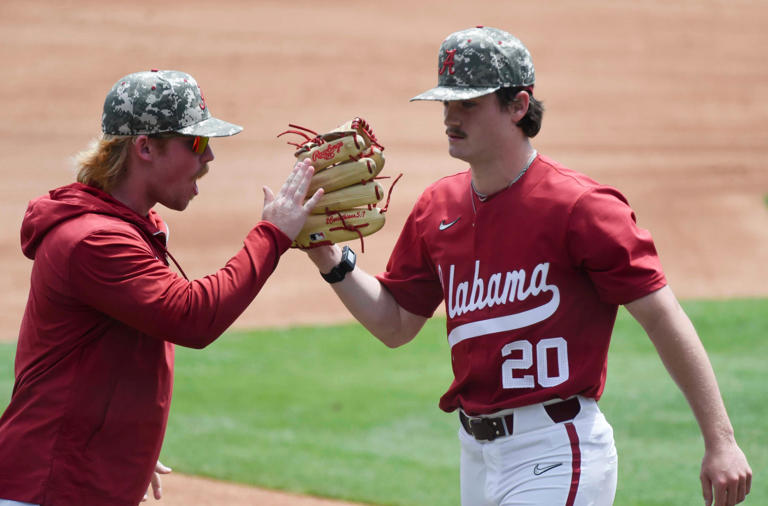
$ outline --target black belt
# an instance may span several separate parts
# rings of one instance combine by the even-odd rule
[[[460,410],[459,417],[462,425],[467,432],[478,440],[487,441],[491,441],[497,438],[513,434],[514,418],[512,414],[496,417],[469,417]],[[572,398],[564,401],[557,402],[543,406],[545,411],[554,423],[558,423],[570,420],[576,417],[580,410],[580,404],[577,397]]]

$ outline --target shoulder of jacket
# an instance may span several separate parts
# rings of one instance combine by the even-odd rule
[[[81,242],[89,237],[97,235],[133,236],[137,239],[141,239],[142,235],[135,225],[118,217],[99,213],[87,213],[65,221],[49,232],[49,234],[54,241],[62,247],[68,244],[74,245]]]

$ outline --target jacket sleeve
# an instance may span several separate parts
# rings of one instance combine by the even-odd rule
[[[269,222],[260,222],[246,237],[242,248],[216,273],[190,282],[173,272],[136,230],[130,227],[92,232],[76,245],[70,257],[69,278],[73,291],[82,302],[115,319],[148,335],[187,347],[203,348],[220,336],[251,303],[276,267],[280,257],[290,246],[291,240]]]

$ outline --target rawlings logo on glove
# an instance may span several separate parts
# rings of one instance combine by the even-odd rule
[[[366,121],[357,117],[326,133],[320,134],[304,127],[288,124],[293,129],[280,133],[278,137],[288,133],[299,135],[305,139],[302,143],[288,143],[298,148],[294,155],[299,161],[310,157],[315,171],[307,193],[311,195],[321,186],[325,192],[293,243],[291,247],[305,249],[352,240],[359,238],[364,252],[363,238],[381,229],[385,222],[385,215],[392,189],[402,174],[394,180],[389,190],[386,203],[383,207],[375,207],[384,198],[384,188],[374,179],[382,179],[379,175],[384,165],[383,147],[378,141]]]

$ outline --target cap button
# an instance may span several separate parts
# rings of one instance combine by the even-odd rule
[[[155,68],[151,69],[151,72],[159,72],[159,70]]]
[[[484,28],[484,25],[476,25],[476,28]]]

